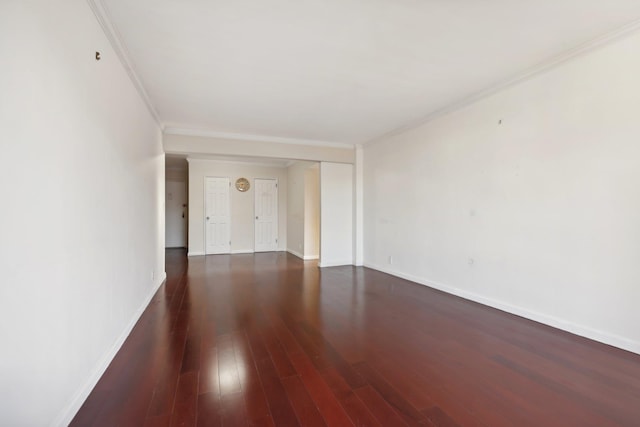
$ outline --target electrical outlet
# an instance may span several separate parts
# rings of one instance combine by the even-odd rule
[[[393,258],[390,254],[388,257],[388,264],[393,264]]]
[[[151,280],[154,281],[155,279],[155,273],[152,269],[151,274]]]

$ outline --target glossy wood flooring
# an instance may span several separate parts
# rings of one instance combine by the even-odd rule
[[[347,267],[318,269],[315,264],[281,253],[186,258],[183,251],[170,249],[167,253],[167,278],[131,335],[71,424],[79,426],[324,426],[590,426],[640,426],[640,357],[368,269]]]

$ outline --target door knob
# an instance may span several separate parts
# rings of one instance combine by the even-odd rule
[[[207,216],[206,219],[207,220],[209,220],[211,218]]]
[[[255,219],[258,220],[258,216],[256,216]]]

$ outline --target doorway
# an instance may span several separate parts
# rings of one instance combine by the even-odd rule
[[[166,227],[165,231],[166,235],[165,247],[169,248],[184,248],[187,244],[187,224],[186,213],[187,204],[186,183],[177,181],[166,181],[165,184],[166,197],[165,201],[166,205]]]
[[[188,244],[188,166],[185,157],[165,156],[165,248],[186,248]]]

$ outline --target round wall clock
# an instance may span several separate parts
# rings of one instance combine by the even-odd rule
[[[245,178],[238,178],[235,183],[235,186],[237,190],[241,192],[245,192],[249,190],[250,186],[250,182]]]

